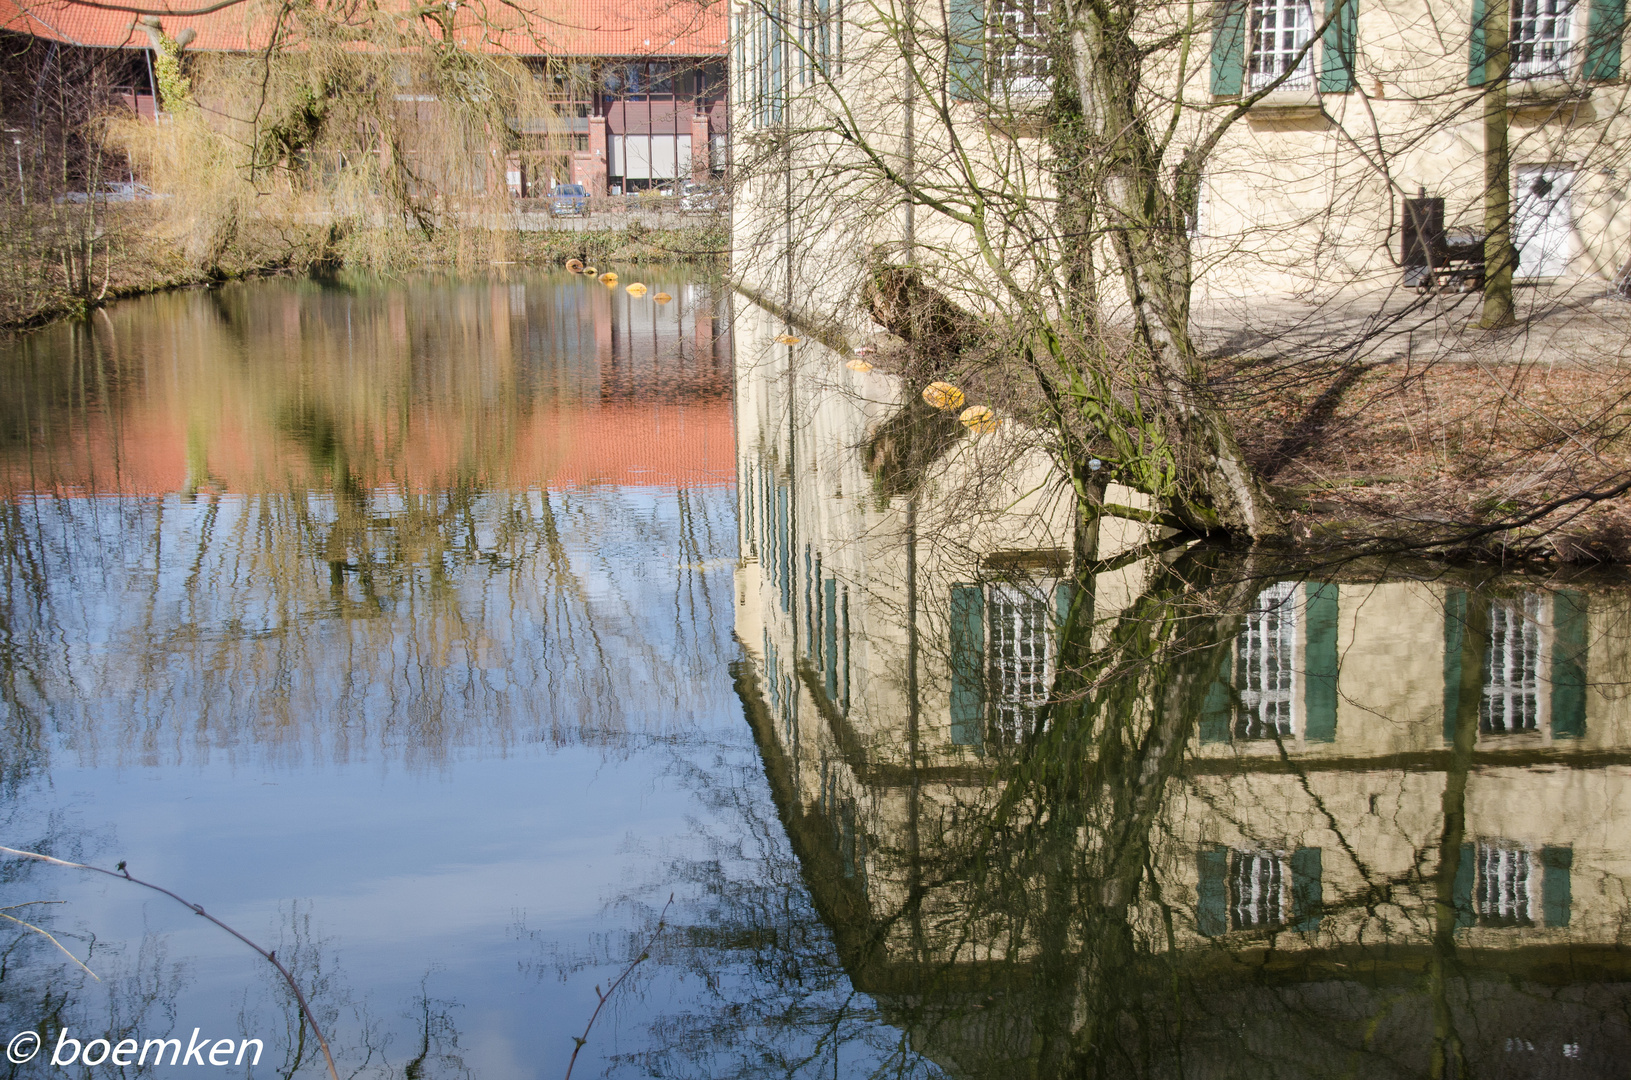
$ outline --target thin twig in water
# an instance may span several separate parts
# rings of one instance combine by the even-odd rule
[[[582,1036],[574,1037],[575,1046],[563,1080],[570,1080],[571,1074],[579,1053],[586,1043],[591,1030],[602,1009],[618,988],[628,977],[639,964],[649,958],[650,949],[666,925],[666,913],[673,900],[672,892],[660,913],[657,925],[637,956],[609,986],[605,993],[601,993],[599,986],[595,987],[598,999],[597,1006],[591,1015]]]
[[[0,917],[16,923],[46,938],[71,960],[94,979],[100,983],[100,978],[84,963],[79,960],[49,932],[33,924],[6,913],[18,908],[40,904],[64,903],[61,901],[32,901],[0,908]]]
[[[277,960],[273,951],[265,950],[230,926],[206,912],[202,906],[189,902],[164,887],[130,876],[124,861],[118,862],[116,870],[63,860],[40,853],[0,846],[0,852],[56,865],[90,871],[139,885],[167,896],[224,930],[245,944],[274,966],[283,977],[295,996],[301,1011],[323,1051],[332,1080],[339,1080],[338,1073],[327,1042],[296,980],[283,964]]]

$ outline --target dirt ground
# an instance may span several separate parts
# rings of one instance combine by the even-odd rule
[[[1446,303],[1402,297],[1392,312],[1383,305],[1326,312],[1322,335],[1314,315],[1296,312],[1289,332],[1235,341],[1256,353],[1217,356],[1220,392],[1234,414],[1245,451],[1271,482],[1292,519],[1294,543],[1314,547],[1370,541],[1385,537],[1483,557],[1631,562],[1631,493],[1611,494],[1631,480],[1631,303],[1579,285],[1571,289],[1521,291],[1518,326],[1491,332],[1476,327],[1477,301]],[[1533,517],[1515,530],[1495,527]],[[1387,327],[1367,336],[1357,326]]]

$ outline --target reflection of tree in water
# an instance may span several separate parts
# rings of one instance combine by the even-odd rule
[[[240,290],[181,307],[169,325],[134,315],[15,350],[3,375],[14,393],[0,403],[0,446],[13,488],[38,492],[81,481],[139,487],[156,444],[145,402],[185,414],[187,481],[180,499],[144,494],[20,497],[4,504],[5,594],[0,600],[0,686],[15,717],[4,767],[10,777],[44,754],[41,731],[63,731],[82,760],[161,761],[253,745],[282,758],[352,758],[372,743],[420,763],[441,761],[452,747],[588,740],[613,747],[685,715],[722,639],[720,577],[702,572],[728,533],[728,488],[531,487],[532,472],[568,449],[569,438],[538,444],[554,420],[599,407],[604,380],[590,308],[611,303],[603,289],[568,298],[535,290],[524,321],[512,322],[514,286],[489,282],[465,287]],[[719,355],[705,364],[657,324],[637,360],[647,405],[664,385],[696,399],[720,395]],[[672,628],[645,634],[648,609],[672,601]],[[649,564],[652,550],[676,555],[681,567]]]
[[[1373,866],[1375,837],[1355,832],[1282,736],[1270,735],[1269,775],[1298,800],[1325,839],[1325,890],[1312,893],[1298,876],[1272,880],[1274,909],[1255,930],[1221,877],[1223,929],[1199,929],[1193,878],[1198,820],[1225,821],[1281,864],[1303,869],[1282,820],[1206,781],[1240,767],[1189,754],[1263,592],[1282,574],[1226,557],[1194,555],[1156,565],[1139,598],[1093,627],[1091,592],[1078,589],[1048,716],[1018,747],[988,746],[984,781],[949,784],[934,767],[875,782],[864,875],[841,819],[797,792],[798,767],[747,663],[737,676],[776,806],[773,820],[746,772],[731,779],[697,770],[692,784],[743,831],[709,838],[708,856],[676,862],[670,873],[697,891],[662,959],[706,987],[701,1006],[655,1029],[657,1047],[632,1063],[666,1075],[872,1075],[1244,1077],[1570,1075],[1610,1059],[1631,1041],[1630,982],[1614,950],[1549,945],[1527,954],[1465,938],[1474,852],[1465,801],[1484,686],[1479,663],[1489,645],[1488,602],[1468,602],[1444,766],[1425,822],[1396,821],[1384,839],[1408,851],[1384,873]],[[1379,762],[1376,795],[1414,781]],[[1238,853],[1224,854],[1223,872],[1249,874],[1254,864]]]
[[[179,1014],[178,1003],[193,977],[186,962],[174,958],[166,934],[150,930],[133,946],[104,943],[95,930],[74,917],[75,900],[32,908],[29,920],[85,959],[94,977],[73,965],[43,936],[8,923],[0,932],[0,1020],[9,1036],[28,1029],[40,1033],[48,1056],[64,1029],[83,1046],[94,1039],[146,1041],[179,1038],[184,1046],[192,1029]],[[460,1037],[451,1015],[457,1004],[430,996],[431,973],[402,1015],[413,1023],[413,1041],[397,1048],[366,997],[358,997],[339,970],[336,944],[318,936],[308,904],[280,908],[269,945],[301,986],[347,1077],[424,1080],[470,1076],[458,1053]],[[243,964],[235,1030],[213,1031],[213,1035],[265,1041],[259,1071],[287,1079],[300,1075],[327,1075],[322,1055],[286,982],[251,952],[233,948],[224,962]],[[72,886],[57,875],[70,872],[22,859],[0,861],[0,881],[9,895],[73,896]],[[39,838],[35,849],[77,853],[80,837],[52,822]],[[29,1065],[5,1064],[1,1077],[29,1076],[47,1056]]]

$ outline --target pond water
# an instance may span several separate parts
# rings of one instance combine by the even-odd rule
[[[1107,524],[1094,574],[1073,574],[1068,509],[1047,458],[1017,424],[970,432],[882,371],[864,371],[704,279],[653,270],[644,298],[566,274],[268,281],[135,300],[16,340],[0,355],[1,692],[0,844],[128,871],[170,889],[275,952],[303,986],[344,1076],[562,1076],[607,987],[573,1076],[1589,1076],[1620,1069],[1631,1043],[1631,594],[1611,575],[1497,577],[1412,563],[1294,566],[1189,548]],[[234,1075],[327,1075],[284,985],[247,947],[171,900],[114,878],[19,859],[2,862],[6,912],[49,930],[96,978],[26,927],[0,931],[0,1034],[40,1031],[46,1050],[9,1075],[60,1075],[49,1055],[98,1039],[261,1040],[261,1063],[224,1066]]]

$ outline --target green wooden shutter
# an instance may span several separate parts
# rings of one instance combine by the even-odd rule
[[[1246,41],[1246,8],[1242,0],[1214,0],[1211,41],[1211,93],[1216,96],[1236,96],[1242,93],[1245,77]]]
[[[1542,891],[1542,908],[1544,923],[1547,927],[1565,927],[1569,925],[1572,894],[1571,881],[1572,859],[1572,846],[1544,846],[1540,854],[1543,872]]]
[[[1468,598],[1464,590],[1452,588],[1446,590],[1444,601],[1443,708],[1443,735],[1445,743],[1453,743],[1459,714],[1462,651]]]
[[[949,92],[954,100],[982,100],[986,95],[985,68],[985,0],[951,0],[949,11],[949,54],[948,58]]]
[[[1355,85],[1356,41],[1357,31],[1357,0],[1328,0],[1327,15],[1330,20],[1322,37],[1321,64],[1319,86],[1320,92],[1341,94],[1353,92]]]
[[[1582,738],[1586,730],[1586,693],[1588,634],[1586,597],[1578,592],[1565,590],[1558,593],[1554,600],[1554,639],[1551,674],[1550,721],[1553,738]]]
[[[824,600],[825,616],[823,626],[824,639],[823,660],[825,675],[825,692],[829,702],[835,702],[838,695],[838,622],[837,583],[835,578],[828,578],[824,583]]]
[[[1623,39],[1626,19],[1625,0],[1590,0],[1587,47],[1583,71],[1584,78],[1589,81],[1615,80],[1620,76]]]
[[[1198,932],[1207,937],[1221,937],[1227,930],[1228,886],[1228,849],[1221,847],[1207,847],[1197,854],[1198,872],[1196,922]]]
[[[1484,25],[1486,8],[1485,0],[1474,0],[1472,14],[1470,32],[1468,86],[1476,86],[1484,85],[1485,79],[1486,50]]]
[[[954,745],[983,746],[982,724],[984,711],[983,649],[984,641],[983,588],[978,585],[952,585],[950,626],[951,694],[951,734]]]
[[[1203,702],[1200,723],[1200,740],[1203,744],[1212,743],[1229,742],[1233,707],[1233,696],[1229,686],[1221,680],[1214,680],[1209,687]]]
[[[1338,586],[1334,584],[1310,584],[1306,588],[1305,703],[1305,740],[1331,743],[1336,737],[1338,694]]]
[[[1318,929],[1321,921],[1323,902],[1322,863],[1322,850],[1318,848],[1298,848],[1292,852],[1290,859],[1292,880],[1291,884],[1293,917],[1292,929],[1302,932],[1311,932]]]
[[[1460,848],[1460,856],[1452,888],[1452,900],[1454,912],[1454,926],[1460,928],[1472,926],[1476,920],[1472,894],[1475,875],[1475,847],[1471,844],[1463,844]]]
[[[1058,626],[1062,629],[1068,620],[1071,605],[1074,595],[1074,583],[1070,581],[1063,581],[1056,585],[1054,592],[1055,609]]]

